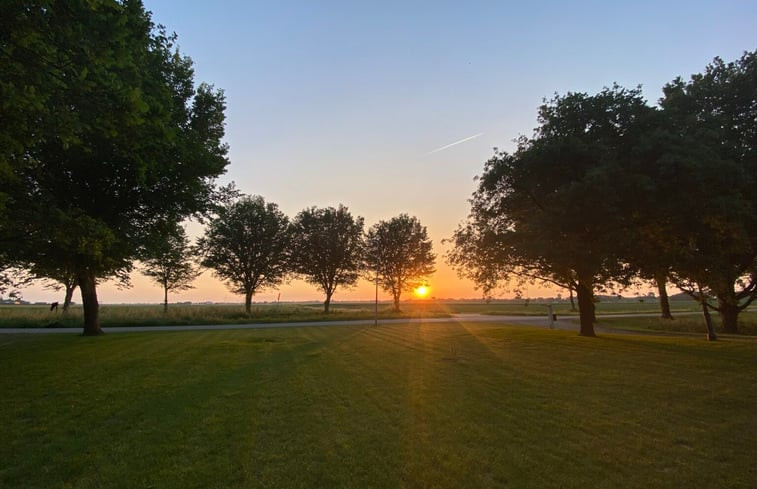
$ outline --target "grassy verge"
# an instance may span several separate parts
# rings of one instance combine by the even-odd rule
[[[420,324],[232,331],[113,334],[98,338],[52,335],[0,335],[0,420],[0,487],[51,488],[373,487],[662,488],[753,488],[756,479],[757,344],[748,340],[709,343],[696,339],[620,336],[586,339],[567,332],[482,324]]]
[[[242,305],[201,305],[171,304],[166,314],[160,305],[103,305],[100,310],[101,322],[104,327],[128,326],[232,324],[283,322],[374,319],[374,304],[365,302],[351,303],[334,303],[330,314],[324,314],[322,305],[317,303],[295,304],[254,304],[252,315],[247,315]],[[389,304],[379,303],[379,318],[386,319],[427,317],[447,317],[454,314],[517,315],[547,315],[547,309],[544,304],[519,302],[484,302],[417,300],[403,303],[401,313],[395,313]],[[82,311],[80,306],[74,306],[67,315],[57,312],[51,312],[45,305],[14,306],[0,306],[0,328],[82,327]],[[599,302],[597,306],[597,314],[656,313],[659,309],[655,303],[619,302]],[[692,301],[673,302],[673,313],[696,310],[696,304]],[[553,304],[553,311],[560,316],[578,315],[571,310],[568,302]]]
[[[322,304],[265,304],[255,305],[251,315],[247,315],[242,305],[170,305],[165,314],[161,305],[103,305],[100,309],[100,320],[103,327],[183,325],[232,324],[319,321],[374,319],[374,305],[365,303],[332,306],[330,314],[324,314]],[[43,305],[19,306],[0,306],[0,328],[40,328],[81,327],[83,322],[81,306],[75,306],[65,315],[60,312],[50,312],[48,307]],[[379,319],[388,319],[426,317],[447,317],[450,313],[444,309],[423,307],[423,305],[411,305],[398,314],[389,306],[380,303]]]
[[[613,318],[602,318],[599,325],[607,327],[638,331],[659,331],[696,333],[705,334],[705,328],[703,318],[699,315],[689,315],[675,316],[675,320],[664,320],[657,317]],[[757,335],[757,312],[750,311],[739,314],[739,333],[747,335]],[[716,313],[712,315],[713,321],[718,332],[722,333],[722,323]]]

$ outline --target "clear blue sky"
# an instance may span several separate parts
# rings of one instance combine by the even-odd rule
[[[536,110],[543,98],[568,91],[595,92],[615,82],[630,88],[640,84],[652,104],[660,97],[663,83],[702,71],[715,55],[731,61],[747,50],[757,49],[757,5],[756,1],[524,2],[507,1],[491,2],[336,2],[144,0],[155,21],[178,33],[180,50],[195,61],[196,81],[205,81],[225,90],[228,104],[227,131],[231,163],[225,181],[234,180],[242,191],[274,201],[291,217],[306,206],[347,205],[369,225],[406,211],[426,224],[438,254],[442,253],[441,239],[449,237],[468,211],[467,200],[474,188],[473,177],[480,173],[494,146],[511,150],[514,137],[530,135],[536,123]],[[160,301],[160,292],[139,278],[131,292],[103,287],[100,293],[105,302]],[[470,285],[456,281],[439,256],[434,295],[441,297],[477,296]],[[207,278],[198,283],[198,289],[172,298],[179,300],[240,300]],[[282,288],[282,300],[321,298],[313,288],[298,283]],[[337,292],[336,301],[363,297],[367,288],[347,294]],[[479,134],[476,138],[431,154],[434,149]],[[52,300],[51,294],[30,294],[24,294],[32,300]],[[261,294],[259,300],[276,299],[277,290]]]

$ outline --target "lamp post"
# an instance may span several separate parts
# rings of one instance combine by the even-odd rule
[[[378,259],[376,263],[375,278],[375,298],[374,321],[374,325],[377,326],[378,324],[378,282],[379,264]]]

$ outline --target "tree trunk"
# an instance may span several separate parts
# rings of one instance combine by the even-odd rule
[[[673,318],[670,308],[669,298],[666,289],[666,277],[664,273],[659,273],[655,275],[655,280],[658,290],[660,307],[661,309],[661,319],[667,319],[672,320]]]
[[[590,281],[583,281],[579,279],[576,289],[577,295],[580,320],[580,335],[592,337],[596,336],[594,331],[595,313],[594,311],[595,307],[593,297],[593,287]]]
[[[168,313],[167,312],[168,306],[168,287],[166,282],[164,281],[163,285],[164,291],[164,298],[163,309],[164,314]]]
[[[573,287],[569,287],[569,294],[571,306],[571,311],[574,312],[576,311],[576,307],[574,299],[573,291]]]
[[[700,291],[700,302],[702,307],[705,324],[707,333],[707,337],[708,341],[713,341],[717,340],[717,336],[714,328],[707,304],[703,294]]]
[[[254,291],[250,289],[246,291],[245,296],[245,308],[247,315],[251,315],[252,314],[251,307],[252,299]]]
[[[731,334],[738,334],[738,316],[740,311],[737,297],[733,290],[729,290],[718,294],[718,302],[719,312],[722,322],[723,328],[723,332]]]
[[[330,310],[330,305],[331,299],[333,292],[327,292],[326,294],[326,298],[324,302],[324,312],[325,314],[329,314]]]
[[[104,334],[100,326],[99,317],[99,305],[96,290],[96,278],[93,273],[86,271],[78,273],[78,281],[81,292],[84,320],[84,326],[83,335],[88,336],[100,335]]]
[[[399,292],[395,292],[394,294],[393,292],[394,311],[396,312],[400,312],[400,299],[401,293]]]
[[[71,286],[67,285],[64,287],[66,288],[63,306],[62,309],[64,314],[68,313],[72,300],[73,294],[77,286],[75,283]]]

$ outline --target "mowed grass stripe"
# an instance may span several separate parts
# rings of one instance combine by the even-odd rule
[[[0,425],[0,487],[682,487],[754,487],[755,469],[757,343],[731,340],[711,345],[701,340],[626,336],[580,338],[573,333],[489,324],[419,324],[390,325],[108,335],[100,339],[69,336],[11,337],[0,342],[0,414],[6,422]]]

